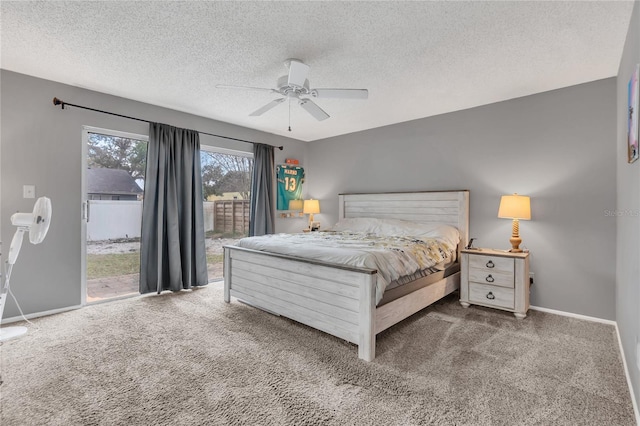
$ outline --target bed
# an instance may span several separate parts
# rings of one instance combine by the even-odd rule
[[[385,294],[377,304],[378,269],[352,266],[235,246],[224,246],[224,301],[230,303],[233,297],[265,310],[291,319],[358,345],[358,357],[366,361],[374,360],[376,335],[454,291],[460,287],[460,271],[450,268],[439,275],[428,275],[401,286],[402,293],[385,300]],[[458,260],[464,243],[468,241],[469,205],[469,191],[444,191],[350,194],[339,194],[339,219],[358,218],[398,219],[424,224],[444,224],[453,226],[459,230],[460,242],[456,250]]]

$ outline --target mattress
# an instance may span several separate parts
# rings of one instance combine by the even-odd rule
[[[301,234],[274,234],[244,238],[235,243],[241,247],[343,265],[368,268],[377,270],[376,279],[376,302],[380,301],[388,284],[408,275],[410,276],[421,270],[442,269],[445,264],[455,257],[456,246],[436,238],[417,239],[404,236],[382,236],[370,233],[340,231],[342,232],[316,232]]]
[[[460,262],[453,262],[447,266],[444,270],[438,270],[434,271],[430,270],[424,271],[401,278],[402,283],[394,282],[389,284],[377,306],[381,306],[415,291],[421,288],[426,287],[442,279],[452,275],[460,271]]]

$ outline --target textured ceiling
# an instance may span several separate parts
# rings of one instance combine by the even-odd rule
[[[486,1],[394,2],[114,2],[1,2],[1,68],[303,140],[309,141],[458,110],[609,77],[616,75],[634,2]],[[332,117],[320,123],[292,102],[289,131],[289,108],[286,102],[257,118],[248,114],[277,97],[270,93],[215,89],[216,83],[274,88],[278,77],[287,73],[284,59],[299,58],[311,67],[308,78],[313,88],[369,88],[369,100],[316,99],[316,103]]]

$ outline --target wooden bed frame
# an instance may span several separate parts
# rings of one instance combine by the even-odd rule
[[[311,260],[232,246],[224,246],[224,301],[229,303],[232,296],[255,306],[315,328],[358,345],[358,357],[369,362],[375,358],[375,340],[377,334],[458,289],[460,285],[460,272],[456,273],[376,308],[376,270]],[[339,194],[339,218],[365,217],[402,219],[422,223],[445,223],[457,227],[461,235],[461,241],[458,247],[458,260],[461,248],[468,242],[469,205],[469,191],[459,191],[356,194]]]

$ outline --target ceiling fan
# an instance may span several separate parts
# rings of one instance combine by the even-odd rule
[[[273,89],[243,86],[225,85],[218,84],[215,88],[253,90],[264,91],[278,94],[282,97],[272,101],[250,114],[250,116],[259,116],[272,109],[286,100],[297,100],[299,105],[311,115],[319,121],[329,118],[330,116],[309,98],[319,98],[368,99],[368,89],[331,89],[325,88],[311,89],[307,77],[310,67],[298,59],[288,59],[283,63],[289,70],[289,74],[281,77],[277,80],[277,88]]]

